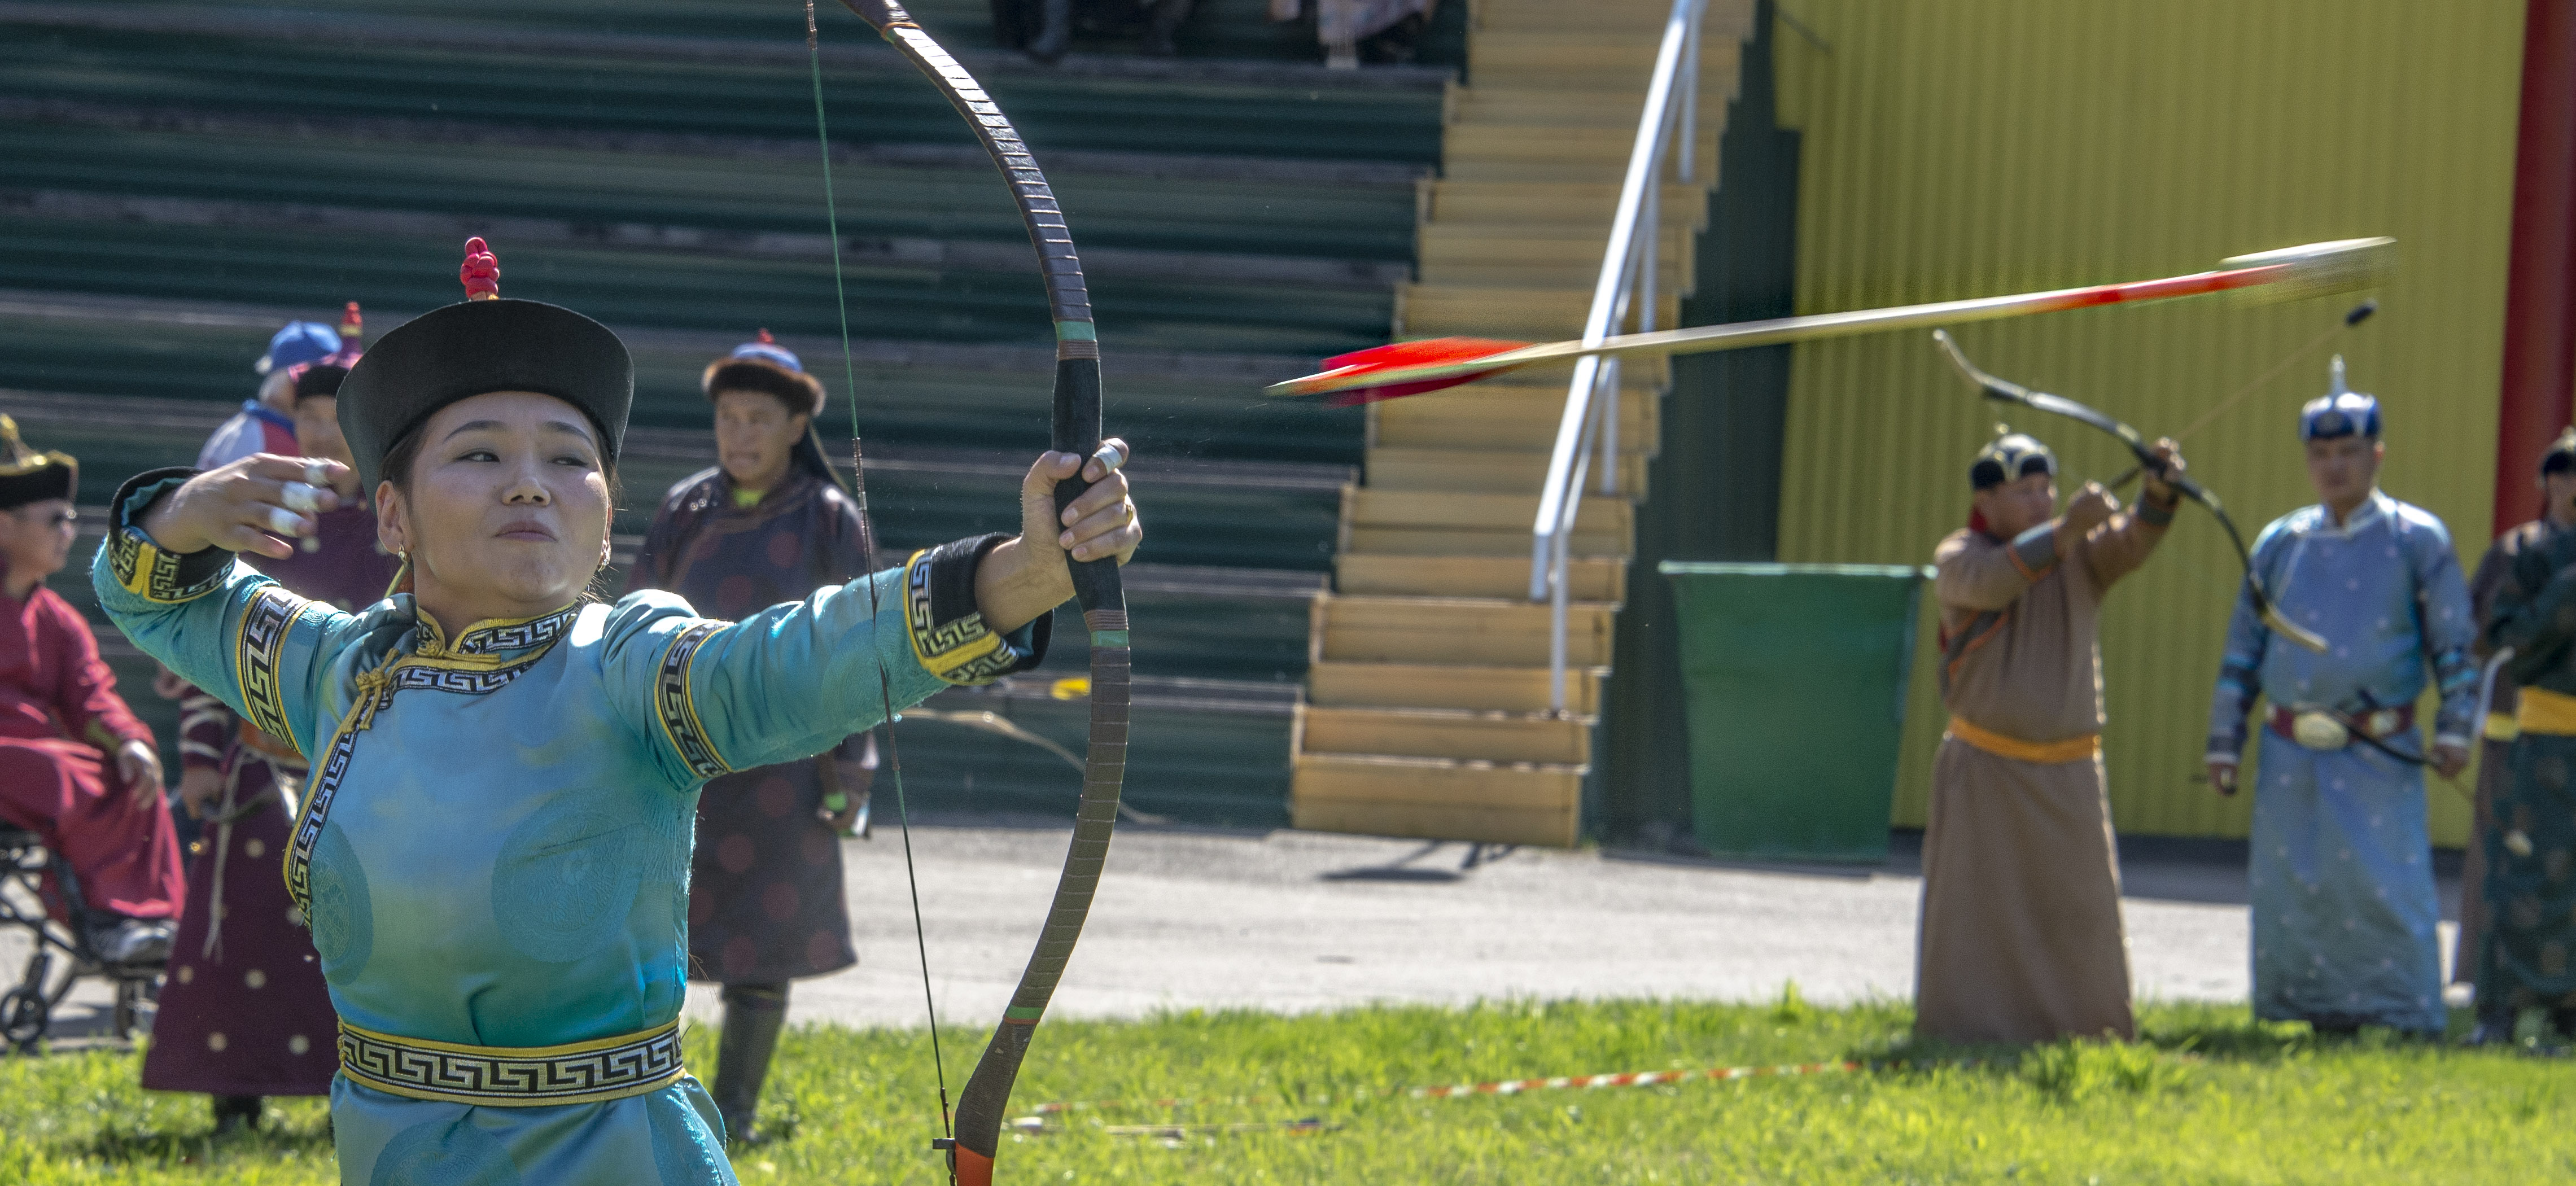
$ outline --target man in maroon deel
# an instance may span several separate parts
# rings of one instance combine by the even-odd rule
[[[115,681],[84,618],[42,582],[65,566],[74,535],[76,462],[62,453],[37,453],[20,440],[15,422],[0,415],[0,819],[36,834],[48,848],[67,859],[90,911],[91,938],[101,957],[115,963],[165,958],[185,888],[176,836],[163,795],[162,772],[152,736],[113,689]],[[59,920],[70,921],[58,888],[48,884],[47,907]]]

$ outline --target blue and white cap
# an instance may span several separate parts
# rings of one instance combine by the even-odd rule
[[[803,373],[801,362],[795,354],[776,343],[767,330],[762,329],[758,340],[740,345],[732,351],[730,357],[734,359],[760,359],[782,366],[791,371]]]
[[[2330,364],[2330,389],[2327,394],[2309,402],[2301,409],[2300,438],[2303,442],[2357,435],[2366,439],[2377,439],[2383,430],[2378,400],[2371,394],[2351,391],[2347,386],[2345,360],[2338,354]]]
[[[300,321],[287,324],[272,337],[267,352],[254,363],[254,372],[264,376],[276,370],[320,360],[341,351],[343,344],[339,329],[320,322]]]

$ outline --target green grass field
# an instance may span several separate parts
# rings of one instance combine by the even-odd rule
[[[2066,1044],[2012,1052],[1908,1048],[1904,1007],[1809,1008],[1792,994],[1769,1006],[1683,1003],[1503,1003],[1463,1009],[1388,1007],[1310,1016],[1179,1013],[1139,1022],[1049,1022],[1040,1033],[1014,1101],[1022,1113],[1044,1100],[1261,1095],[1290,1102],[1079,1112],[1042,1134],[1005,1137],[998,1177],[1010,1182],[1669,1182],[2424,1183],[2565,1181],[2576,1174],[2576,1068],[2562,1060],[2381,1039],[2317,1040],[2302,1027],[2253,1025],[2242,1007],[2148,1005],[2139,1045]],[[313,1184],[336,1181],[320,1102],[271,1104],[268,1132],[216,1142],[202,1097],[153,1095],[136,1088],[137,1055],[102,1052],[0,1060],[0,1182]],[[763,1107],[763,1145],[735,1151],[744,1183],[919,1183],[945,1181],[928,1143],[938,1123],[926,1033],[816,1028],[789,1035]],[[1869,1072],[1439,1100],[1386,1096],[1390,1089],[1491,1079],[1895,1056],[1906,1064]],[[1313,1118],[1329,1127],[1128,1136],[1112,1126],[1252,1124]],[[943,1033],[953,1090],[980,1047],[982,1034]],[[712,1068],[713,1034],[695,1031],[690,1065]]]

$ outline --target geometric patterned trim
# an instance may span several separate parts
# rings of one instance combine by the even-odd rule
[[[576,604],[549,614],[521,622],[496,625],[467,631],[450,650],[457,655],[478,655],[525,649],[552,642],[566,631],[578,616],[582,606]]]
[[[947,684],[966,686],[987,684],[1017,669],[1025,657],[1002,636],[989,630],[979,612],[970,612],[945,624],[935,621],[932,551],[917,551],[907,563],[905,575],[905,619],[912,650],[922,667]]]
[[[689,670],[695,655],[708,637],[731,624],[717,621],[704,621],[683,630],[673,641],[659,669],[656,690],[656,711],[670,744],[693,775],[707,780],[733,771],[720,757],[695,710]]]
[[[474,695],[485,694],[499,690],[545,657],[541,654],[509,667],[487,670],[460,669],[428,664],[405,663],[394,674],[394,688],[399,689],[420,689]]]
[[[394,681],[369,673],[363,676],[358,698],[333,735],[321,767],[312,774],[312,784],[301,805],[292,836],[284,858],[284,872],[289,895],[302,918],[311,919],[310,881],[311,861],[333,801],[349,769],[357,738],[372,722],[373,715],[392,699]]]
[[[678,1019],[638,1033],[561,1046],[528,1048],[484,1047],[402,1038],[340,1022],[338,1045],[342,1072],[355,1083],[408,1098],[477,1106],[530,1107],[596,1102],[644,1094],[672,1084],[684,1076]]]
[[[358,735],[371,727],[374,716],[388,706],[396,691],[413,688],[476,695],[497,691],[552,653],[550,647],[504,668],[459,668],[414,656],[406,656],[383,668],[357,676],[357,699],[332,736],[322,765],[313,772],[284,857],[284,872],[289,894],[301,916],[310,919],[310,863],[332,804],[350,767]],[[423,630],[435,633],[435,619],[424,615],[418,619]],[[561,634],[559,627],[543,636],[550,642]],[[569,618],[569,611],[548,617]]]
[[[255,591],[246,610],[236,642],[236,672],[242,702],[248,722],[266,736],[293,745],[278,667],[293,620],[312,602],[272,584]]]
[[[111,535],[108,545],[111,570],[120,586],[155,603],[174,604],[204,596],[220,586],[230,567],[230,556],[216,549],[184,556],[163,551],[140,530],[130,527]]]

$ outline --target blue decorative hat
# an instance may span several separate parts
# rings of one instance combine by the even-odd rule
[[[2303,442],[2357,435],[2366,439],[2376,439],[2381,436],[2382,424],[2378,400],[2372,395],[2348,390],[2344,359],[2338,354],[2330,364],[2330,389],[2327,394],[2309,402],[2301,410],[2300,437]]]
[[[255,373],[266,375],[275,370],[316,361],[340,351],[343,345],[340,332],[334,327],[323,322],[290,322],[273,336],[267,351],[254,365]]]

